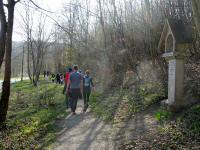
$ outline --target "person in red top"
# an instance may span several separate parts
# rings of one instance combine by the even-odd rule
[[[66,73],[65,78],[65,83],[67,86],[68,79],[69,81],[70,74],[72,71],[72,69],[70,67]]]
[[[63,93],[65,93],[65,98],[67,110],[69,108],[70,104],[70,99],[69,101],[70,97],[68,91],[70,91],[65,88],[67,88],[67,84],[70,77],[70,72],[71,74],[72,70],[71,68],[68,68],[68,71],[66,73],[64,82],[65,82]]]

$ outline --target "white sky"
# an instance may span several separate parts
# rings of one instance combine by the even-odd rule
[[[61,11],[62,10],[64,5],[62,4],[66,4],[70,2],[70,0],[33,0],[34,2],[42,8],[49,11],[56,12],[54,13],[46,13],[50,16],[56,20],[57,20],[58,17],[62,16]],[[25,13],[23,4],[19,3],[18,3],[15,8],[16,8],[15,11],[14,29],[13,36],[13,41],[21,41],[25,40],[25,37],[21,34],[24,34],[22,29],[23,27],[20,23],[22,19],[21,18],[20,14],[24,14]],[[95,11],[94,10],[96,7],[96,0],[90,0],[91,11]],[[48,26],[49,29],[52,28],[53,22],[55,25],[55,22],[50,19],[47,18]],[[34,19],[36,23],[37,21],[37,14],[35,18]],[[23,1],[29,1],[27,0],[20,0]],[[31,5],[32,7],[32,4]]]
[[[14,28],[13,37],[13,41],[22,41],[24,40],[22,28],[23,28],[21,24],[20,25],[21,17],[21,16],[19,15],[24,13],[23,6],[21,3],[18,3],[16,6],[15,13]],[[50,11],[58,13],[60,13],[60,11],[63,7],[63,3],[69,1],[67,0],[34,0],[34,2],[44,9]],[[52,21],[51,23],[49,19],[48,22],[49,20],[48,25],[50,28],[52,25]],[[48,14],[51,16],[56,19],[55,15],[53,14]],[[35,20],[36,22],[38,18],[34,18]]]

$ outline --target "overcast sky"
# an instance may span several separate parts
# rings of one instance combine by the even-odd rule
[[[47,14],[56,20],[57,20],[57,17],[61,17],[62,16],[61,12],[63,8],[63,4],[65,4],[69,3],[70,0],[33,0],[34,2],[42,8],[49,11],[56,12],[54,13],[49,13]],[[15,13],[14,28],[13,37],[13,41],[21,41],[25,40],[25,36],[21,35],[24,34],[22,30],[24,30],[21,28],[25,28],[19,23],[22,21],[20,14],[25,14],[24,9],[24,7],[22,3],[18,3],[16,6]],[[96,0],[90,0],[90,8],[93,12],[96,7]],[[51,28],[54,22],[55,25],[55,22],[51,19],[47,19],[48,23],[48,27]],[[39,19],[36,17],[34,18],[35,22]],[[29,1],[27,0],[21,0],[22,2],[25,1]]]
[[[21,41],[25,40],[22,38],[24,38],[22,34],[23,34],[22,28],[23,28],[21,24],[20,25],[21,18],[20,14],[23,14],[24,13],[24,9],[22,4],[20,3],[19,2],[16,6],[15,13],[14,28],[13,37],[13,41]],[[52,17],[56,19],[55,14],[56,14],[59,14],[61,9],[63,8],[63,4],[65,1],[65,3],[69,0],[34,0],[34,2],[38,4],[41,7],[49,11],[55,12],[57,13],[53,14],[50,14]],[[52,26],[52,21],[48,20],[49,21],[48,26]],[[35,18],[36,21],[39,18]]]

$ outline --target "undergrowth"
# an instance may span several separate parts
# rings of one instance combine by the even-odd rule
[[[155,116],[156,120],[160,122],[161,123],[163,123],[169,120],[172,115],[172,113],[166,109],[165,108],[161,108],[156,112]]]
[[[129,118],[138,112],[144,110],[148,107],[156,103],[165,98],[165,93],[160,86],[154,83],[147,83],[149,84],[145,84],[137,86],[133,86],[129,88],[123,88],[119,89],[111,90],[109,94],[102,94],[96,93],[91,96],[91,100],[90,102],[92,111],[98,116],[102,118],[103,120],[107,122],[116,123],[127,120]]]
[[[42,149],[52,142],[56,136],[56,132],[60,129],[56,124],[56,120],[60,119],[67,115],[65,110],[64,95],[62,95],[62,86],[58,85],[44,81],[40,81],[39,86],[35,87],[28,81],[24,81],[22,82],[18,82],[12,85],[10,102],[7,120],[6,125],[6,129],[2,129],[0,132],[0,149],[13,149],[11,150],[20,149]]]
[[[166,121],[164,125],[159,127],[157,131],[157,132],[154,133],[150,135],[146,135],[142,137],[139,139],[131,141],[128,143],[123,143],[119,148],[120,150],[147,149],[159,149],[166,150],[171,149],[178,150],[189,149],[193,149],[195,150],[200,149],[200,105],[195,105],[197,106],[194,106],[188,110],[183,111],[182,114],[178,116],[175,120],[171,121],[170,122],[169,116],[173,114],[170,113],[166,110],[162,109],[157,112],[157,116],[158,120],[164,120]]]

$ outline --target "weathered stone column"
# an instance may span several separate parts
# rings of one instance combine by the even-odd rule
[[[167,53],[163,54],[163,57],[169,62],[168,77],[168,99],[166,103],[169,105],[170,109],[174,110],[175,111],[181,107],[185,105],[184,94],[184,63],[185,65],[184,57],[179,54],[174,52],[169,52],[171,53]]]
[[[163,103],[165,103],[169,106],[170,110],[175,111],[176,111],[190,103],[184,98],[184,71],[185,57],[186,51],[189,47],[190,43],[192,43],[192,27],[186,24],[180,20],[169,20],[167,19],[164,26],[159,43],[158,48],[160,50],[164,48],[165,48],[165,52],[162,56],[167,60],[169,64],[168,73],[168,100]]]

